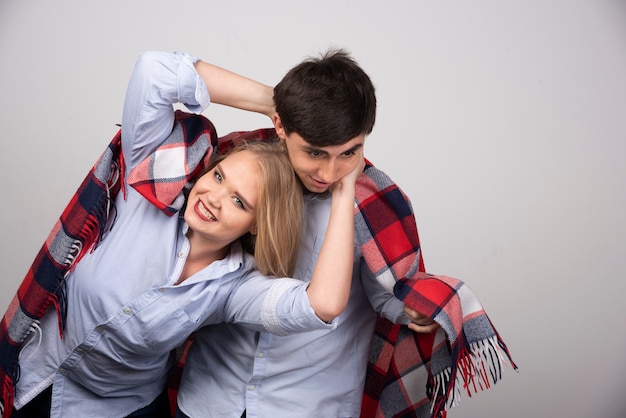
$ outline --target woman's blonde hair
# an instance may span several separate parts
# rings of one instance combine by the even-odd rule
[[[212,161],[206,171],[210,170],[222,160],[233,153],[245,150],[252,152],[256,156],[259,169],[259,182],[260,188],[258,200],[256,207],[256,235],[248,233],[242,237],[244,249],[254,255],[258,270],[265,275],[273,275],[281,277],[291,277],[295,268],[297,254],[300,243],[300,236],[303,206],[303,191],[302,186],[290,163],[284,144],[277,142],[250,141],[240,144],[224,155]]]

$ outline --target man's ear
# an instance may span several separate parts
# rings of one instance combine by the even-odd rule
[[[285,141],[287,136],[279,114],[275,113],[273,117],[273,122],[276,133],[279,138],[284,141],[284,139]]]

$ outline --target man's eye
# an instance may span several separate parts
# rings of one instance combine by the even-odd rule
[[[355,155],[355,152],[353,151],[347,151],[342,154],[347,157]]]
[[[310,154],[312,156],[316,157],[322,154],[318,151],[310,151],[309,155]]]

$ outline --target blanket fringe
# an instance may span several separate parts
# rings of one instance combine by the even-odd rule
[[[86,253],[95,251],[95,250],[103,238],[106,232],[107,225],[110,225],[109,230],[113,228],[117,215],[116,207],[112,197],[112,192],[115,192],[115,183],[119,179],[120,173],[120,165],[112,163],[109,180],[106,186],[106,196],[93,205],[88,216],[80,230],[79,235],[72,243],[68,251],[66,251],[66,257],[63,264],[67,267],[64,275],[58,279],[58,286],[54,293],[54,303],[58,314],[59,330],[62,338],[65,328],[67,313],[67,289],[66,278]],[[84,247],[84,243],[91,243],[88,247]],[[111,213],[113,217],[111,220]]]
[[[13,408],[14,396],[13,385],[11,377],[9,375],[5,375],[2,384],[2,397],[0,405],[0,416],[3,418],[9,418],[10,415]]]
[[[460,404],[462,388],[469,397],[494,385],[502,378],[504,368],[511,365],[514,369],[518,368],[511,360],[507,350],[502,341],[496,336],[469,344],[456,356],[457,362],[450,367],[448,367],[433,377],[429,389],[429,396],[432,402],[431,413],[436,416]]]

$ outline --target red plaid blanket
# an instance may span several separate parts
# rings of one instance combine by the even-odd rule
[[[371,346],[361,412],[361,418],[380,417],[434,417],[445,416],[445,410],[458,404],[462,388],[470,396],[474,392],[488,388],[502,377],[502,369],[509,363],[515,368],[506,345],[499,336],[478,300],[464,282],[448,277],[425,274],[417,228],[410,202],[396,184],[385,174],[368,164],[365,170],[366,176],[359,177],[356,194],[358,209],[355,220],[356,238],[363,250],[364,259],[379,281],[394,284],[394,294],[407,305],[438,322],[442,327],[434,334],[415,334],[406,327],[393,324],[382,318],[378,318]]]
[[[476,298],[463,282],[450,278],[425,274],[413,212],[408,199],[390,179],[368,162],[357,186],[358,208],[355,212],[356,238],[362,247],[366,262],[379,280],[393,284],[396,295],[406,303],[441,324],[440,332],[429,334],[416,334],[379,317],[373,339],[363,400],[362,417],[433,417],[445,415],[446,408],[457,403],[461,387],[470,395],[474,391],[487,388],[501,378],[503,366],[510,362],[514,367],[507,349]],[[86,250],[95,248],[112,213],[111,201],[121,187],[120,179],[123,174],[123,158],[119,152],[119,133],[91,171],[55,226],[20,287],[0,324],[0,381],[2,385],[3,418],[7,418],[12,408],[14,385],[19,377],[18,352],[23,341],[51,303],[56,305],[62,333],[65,308],[64,277]],[[174,137],[167,147],[184,146],[187,150],[188,162],[175,188],[167,181],[159,186],[147,170],[156,164],[153,160],[142,165],[144,175],[129,174],[131,185],[166,213],[175,213],[182,203],[179,192],[205,163],[216,135],[212,125],[204,117],[191,115],[178,111]],[[218,151],[222,152],[242,140],[264,140],[276,136],[272,128],[246,132],[235,132],[219,139]],[[180,368],[184,366],[184,354],[170,384],[170,394],[174,400]]]

